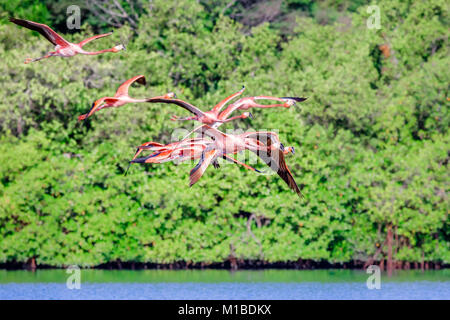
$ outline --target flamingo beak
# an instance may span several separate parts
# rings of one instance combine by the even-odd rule
[[[294,156],[295,154],[295,148],[293,147],[291,147],[291,151]]]
[[[249,112],[249,118],[253,119],[253,117],[252,113]]]
[[[281,142],[280,145],[280,150],[283,151],[285,150],[285,148],[283,144]]]

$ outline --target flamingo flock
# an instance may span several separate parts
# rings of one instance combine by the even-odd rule
[[[301,191],[286,163],[285,156],[290,153],[295,154],[295,147],[286,147],[281,143],[277,133],[268,131],[261,131],[247,132],[240,134],[226,134],[218,129],[222,125],[231,121],[239,119],[253,118],[252,114],[246,110],[253,108],[271,108],[278,107],[289,108],[299,102],[306,101],[301,97],[284,97],[262,96],[244,97],[230,103],[244,93],[245,87],[225,98],[208,111],[203,111],[198,107],[180,99],[172,92],[159,96],[148,98],[131,98],[128,92],[130,87],[134,82],[145,86],[146,80],[144,75],[138,75],[127,80],[120,85],[113,97],[103,97],[94,101],[88,112],[79,116],[77,121],[85,121],[103,108],[120,107],[130,103],[156,103],[176,105],[190,112],[192,116],[186,117],[172,116],[171,121],[196,121],[202,123],[180,140],[167,144],[162,144],[154,141],[146,142],[139,146],[129,164],[127,171],[132,163],[158,163],[173,162],[178,163],[188,160],[198,160],[197,165],[190,171],[189,186],[193,186],[203,175],[211,164],[216,168],[220,167],[218,159],[224,159],[257,173],[262,173],[255,168],[234,158],[233,155],[246,150],[254,153],[271,169],[278,174],[287,185],[301,197]],[[83,50],[83,46],[94,40],[111,35],[113,32],[93,36],[75,44],[67,41],[46,25],[27,20],[10,18],[11,22],[21,26],[38,32],[55,46],[54,50],[41,57],[33,59],[27,58],[24,63],[34,62],[55,56],[64,57],[71,57],[77,54],[96,55],[108,52],[115,53],[125,49],[123,44],[117,45],[112,48],[93,52]],[[269,100],[277,102],[273,104],[259,104],[256,100]],[[232,113],[239,110],[245,110],[239,115],[230,117]],[[188,137],[195,133],[198,137],[192,138]],[[145,156],[141,156],[143,152],[151,152]]]

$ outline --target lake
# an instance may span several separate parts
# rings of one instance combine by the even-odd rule
[[[275,299],[385,299],[441,299],[450,300],[450,270],[408,271],[396,271],[391,278],[382,273],[380,280],[380,289],[368,289],[367,280],[372,275],[360,270],[246,270],[233,272],[222,270],[104,270],[80,269],[80,289],[68,289],[67,281],[72,275],[61,269],[52,270],[22,271],[14,271],[0,270],[0,299],[162,299],[217,299],[221,300],[246,299],[264,300]]]

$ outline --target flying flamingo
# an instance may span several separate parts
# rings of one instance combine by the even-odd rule
[[[188,139],[184,141],[176,142],[165,145],[154,142],[148,142],[138,147],[135,155],[129,163],[161,163],[169,161],[174,161],[181,162],[187,160],[199,159],[204,151],[213,141],[202,138],[197,138],[195,139]],[[226,154],[223,154],[222,158],[234,163],[241,165],[250,170],[260,172],[260,171],[246,164],[241,162]],[[137,158],[137,157],[144,149],[152,150],[155,152],[147,157]],[[214,167],[218,168],[219,166],[218,161],[212,161]]]
[[[241,90],[226,98],[217,104],[211,111],[202,111],[197,107],[182,100],[176,99],[175,94],[173,98],[163,98],[157,97],[149,99],[147,102],[154,103],[161,103],[174,104],[179,106],[191,112],[194,116],[183,118],[179,118],[178,116],[174,116],[170,119],[173,121],[178,121],[195,120],[207,124],[211,125],[218,122],[223,123],[231,121],[238,118],[243,119],[250,117],[252,117],[251,113],[247,112],[244,113],[239,116],[237,116],[227,119],[219,119],[218,116],[221,108],[231,100],[242,93],[245,89],[244,86]]]
[[[89,112],[78,117],[78,121],[84,120],[91,116],[94,113],[102,109],[112,107],[119,107],[124,105],[128,103],[135,103],[146,102],[150,99],[147,98],[143,99],[139,99],[131,98],[128,93],[129,88],[132,83],[136,82],[140,84],[145,85],[146,83],[145,76],[139,75],[127,80],[122,84],[121,84],[113,97],[104,97],[97,100],[93,103],[91,108]],[[170,99],[172,96],[170,93],[160,98]]]
[[[178,142],[174,142],[166,145],[159,143],[151,141],[138,146],[135,154],[132,160],[134,160],[138,157],[141,152],[145,150],[160,151],[174,150],[180,148],[192,146],[205,145],[211,142],[203,138],[195,138],[193,139],[186,139]]]
[[[228,153],[234,153],[245,150],[249,150],[255,153],[288,184],[288,186],[300,196],[302,196],[301,192],[290,171],[285,161],[284,155],[288,152],[294,152],[294,148],[290,147],[286,150],[279,140],[278,135],[273,132],[252,132],[235,135],[226,134],[205,124],[202,128],[202,133],[214,138],[214,142],[205,149],[202,154],[199,163],[190,171],[190,187],[197,182],[211,163],[221,156]]]
[[[296,97],[284,97],[280,98],[269,96],[255,96],[253,97],[248,97],[242,98],[230,105],[223,111],[219,115],[218,117],[220,120],[227,119],[233,111],[238,110],[247,110],[250,108],[266,108],[283,107],[288,108],[296,104],[296,102],[301,102],[306,100],[308,98]],[[267,105],[261,104],[256,103],[255,100],[271,100],[278,101],[284,103]],[[219,121],[215,126],[216,128],[222,124]]]
[[[48,53],[44,56],[35,59],[27,58],[25,61],[26,64],[32,62],[37,61],[55,56],[66,57],[71,57],[77,54],[96,55],[107,52],[118,52],[126,48],[121,44],[111,48],[92,52],[83,50],[82,47],[93,40],[108,36],[112,34],[112,32],[91,37],[84,40],[78,43],[71,43],[67,41],[53,30],[49,26],[31,21],[20,19],[11,18],[8,20],[18,25],[38,32],[42,35],[55,46],[55,50]]]
[[[264,108],[283,107],[288,108],[298,102],[304,101],[308,98],[292,97],[286,97],[280,98],[269,96],[259,96],[243,98],[228,106],[225,110],[221,112],[222,108],[230,101],[243,93],[245,89],[244,85],[241,90],[224,99],[215,106],[211,111],[205,112],[181,100],[167,100],[163,101],[156,99],[150,99],[149,102],[157,102],[174,103],[179,105],[191,112],[195,114],[195,116],[183,118],[179,118],[178,116],[172,116],[171,121],[179,120],[177,121],[196,120],[201,122],[205,125],[210,125],[214,128],[217,128],[224,123],[240,118],[246,118],[248,117],[253,118],[252,114],[248,112],[244,112],[242,115],[229,118],[231,113],[236,110],[246,110],[250,108]],[[255,100],[272,100],[282,102],[281,104],[277,104],[265,105],[256,103]],[[191,134],[202,127],[201,125],[187,134],[182,140],[186,139]]]
[[[148,102],[155,103],[161,102],[162,103],[166,103],[175,104],[182,107],[190,112],[194,114],[194,116],[182,118],[174,115],[171,119],[173,121],[181,121],[194,120],[217,127],[224,123],[237,119],[244,119],[249,117],[252,118],[252,114],[248,112],[245,112],[239,116],[229,118],[230,113],[238,109],[245,110],[251,108],[256,108],[289,107],[298,102],[306,100],[306,98],[290,97],[279,98],[267,96],[260,96],[244,98],[239,100],[228,107],[222,112],[221,111],[224,106],[233,99],[242,94],[245,89],[244,85],[241,90],[224,99],[215,106],[209,111],[201,111],[199,108],[179,99],[161,99],[157,98],[149,99]],[[281,101],[283,104],[261,105],[254,101],[259,99]]]

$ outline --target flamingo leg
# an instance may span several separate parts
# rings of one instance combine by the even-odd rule
[[[244,114],[240,114],[242,115],[232,117],[225,120],[220,120],[216,122],[219,122],[224,123],[232,121],[236,119],[243,119],[247,118]],[[250,118],[253,118],[252,114],[251,116],[250,114]]]
[[[262,172],[246,164],[241,162],[236,159],[225,154],[224,156],[223,154],[223,158],[231,162],[233,162],[239,165],[241,165],[245,167],[245,168],[256,172],[260,173]]]
[[[285,103],[283,104],[274,104],[268,105],[256,104],[253,106],[251,107],[261,108],[265,108],[282,107],[289,108],[290,106],[289,104]]]
[[[24,63],[27,64],[33,62],[42,60],[53,56],[50,52],[49,54],[46,55],[38,58],[27,58]]]
[[[175,115],[174,114],[170,120],[173,121],[184,121],[193,120],[198,119],[196,118],[198,117],[194,116],[189,117],[181,118]]]

